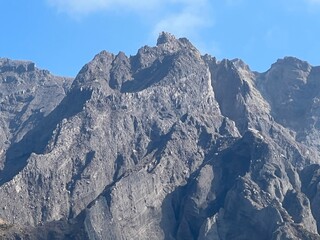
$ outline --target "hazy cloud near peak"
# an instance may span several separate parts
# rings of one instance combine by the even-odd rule
[[[212,18],[209,13],[210,13],[210,6],[209,1],[205,0],[191,0],[187,1],[179,1],[184,2],[183,6],[177,11],[168,14],[158,21],[154,28],[154,35],[164,30],[168,31],[180,36],[186,36],[195,35],[198,30],[203,27],[210,26],[213,22]]]
[[[74,18],[80,18],[86,15],[93,14],[97,12],[114,10],[119,11],[131,11],[145,19],[153,25],[153,29],[150,33],[154,36],[163,31],[167,31],[180,36],[190,37],[191,35],[195,35],[199,28],[208,26],[212,23],[210,13],[209,15],[211,5],[210,0],[147,0],[149,1],[141,0],[134,0],[136,1],[128,0],[47,0],[48,4],[60,12],[63,12]]]

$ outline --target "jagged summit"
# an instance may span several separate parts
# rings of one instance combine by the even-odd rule
[[[140,48],[135,56],[128,57],[124,53],[114,54],[102,51],[83,67],[74,80],[56,77],[40,70],[28,71],[28,63],[1,59],[0,69],[7,69],[0,72],[0,213],[0,239],[86,239],[196,239],[200,240],[251,239],[267,240],[290,239],[320,239],[320,192],[319,188],[320,150],[320,80],[320,71],[309,70],[305,62],[292,58],[286,58],[277,62],[265,73],[253,73],[247,65],[239,59],[218,61],[209,55],[201,56],[198,50],[185,38],[177,38],[167,33],[161,33],[156,46]]]
[[[199,51],[197,50],[187,38],[181,38],[177,39],[174,35],[171,34],[166,32],[161,32],[163,33],[160,33],[158,38],[157,40],[157,44],[156,46],[160,49],[166,52],[172,53],[180,50],[191,51],[196,52],[200,55]]]
[[[281,63],[296,64],[308,64],[307,62],[302,60],[295,57],[290,56],[286,56],[286,57],[277,60],[277,63]]]
[[[116,55],[103,50],[95,56],[90,62],[83,67],[73,82],[74,88],[89,89],[99,89],[99,91],[108,94],[114,90],[122,92],[129,92],[140,91],[156,83],[160,83],[161,78],[170,71],[178,70],[177,68],[182,68],[187,70],[189,65],[194,61],[198,61],[204,63],[198,50],[185,38],[176,39],[173,35],[163,32],[159,37],[158,44],[153,47],[145,46],[139,49],[136,55],[128,57],[122,52]],[[180,65],[175,67],[177,61]],[[153,76],[155,74],[160,76]]]
[[[236,59],[232,59],[231,62],[236,66],[240,68],[247,69],[245,70],[250,70],[249,66],[242,60],[238,58],[234,58]]]
[[[168,43],[172,42],[177,40],[175,36],[173,34],[166,32],[161,32],[159,35],[159,36],[157,40],[157,45]]]
[[[306,71],[310,71],[312,67],[307,61],[304,61],[299,59],[295,57],[284,57],[283,59],[279,59],[275,62],[277,63],[272,64],[271,69],[277,67],[288,67],[295,68],[299,70]]]

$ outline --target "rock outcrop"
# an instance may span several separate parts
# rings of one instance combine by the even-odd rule
[[[72,83],[70,79],[54,77],[46,71],[36,69],[33,63],[0,59],[1,134],[5,137],[2,141],[0,184],[0,237],[7,239],[143,239],[320,239],[320,179],[318,109],[320,78],[319,68],[294,58],[286,58],[278,61],[265,73],[252,72],[248,66],[239,59],[218,61],[209,55],[202,56],[196,48],[186,39],[177,39],[171,34],[161,33],[155,47],[146,46],[138,50],[137,55],[129,57],[121,52],[116,55],[104,51],[95,56],[93,60],[84,66]]]

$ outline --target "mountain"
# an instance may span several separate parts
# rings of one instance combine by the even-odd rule
[[[155,47],[143,46],[134,57],[121,52],[116,55],[103,51],[84,66],[74,80],[51,75],[48,71],[37,69],[33,63],[0,59],[0,92],[1,122],[0,187],[0,238],[5,239],[212,239],[320,239],[320,140],[320,69],[293,57],[277,60],[266,73],[254,72],[240,59],[219,61],[208,55],[203,55],[185,38],[177,39],[169,33],[161,33]]]

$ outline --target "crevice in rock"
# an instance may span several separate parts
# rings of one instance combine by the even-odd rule
[[[116,181],[120,176],[120,174],[121,170],[125,163],[125,160],[122,154],[118,154],[118,155],[115,161],[114,166],[115,171],[114,169],[114,171],[113,182],[117,182]]]
[[[126,172],[122,174],[117,178],[109,184],[105,186],[104,190],[92,201],[87,205],[87,208],[91,208],[95,203],[98,198],[102,196],[106,199],[108,207],[110,208],[111,204],[111,192],[113,187],[123,178],[129,175],[128,174],[127,172]]]
[[[82,161],[80,161],[80,160],[75,163],[75,168],[74,173],[70,182],[66,185],[67,190],[73,193],[77,181],[81,179],[81,176],[84,171],[92,161],[94,159],[95,155],[95,151],[91,151],[86,154],[86,155],[84,163],[82,165]]]
[[[320,165],[318,164],[313,164],[311,165],[306,167],[298,174],[300,174],[301,184],[301,190],[308,198],[310,202],[311,207],[311,211],[313,216],[317,222],[317,230],[319,234],[320,232],[320,203],[318,199],[320,199],[319,187],[320,185]]]
[[[161,155],[166,148],[167,144],[170,140],[172,136],[173,132],[174,134],[176,124],[174,124],[166,134],[161,135],[160,130],[156,125],[152,127],[150,135],[151,140],[148,145],[147,148],[147,153],[144,155],[146,156],[154,152],[152,159],[153,160],[152,165],[147,171],[150,173],[151,172],[155,169],[160,162],[161,158]]]
[[[198,140],[198,144],[201,148],[206,149],[208,148],[211,142],[212,138],[212,134],[210,133],[208,133],[207,129],[203,126],[196,126],[198,127],[198,131],[200,131],[200,132]]]

